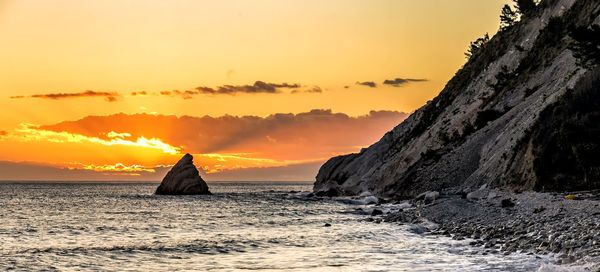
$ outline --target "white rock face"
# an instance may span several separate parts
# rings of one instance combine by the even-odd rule
[[[185,154],[167,174],[160,185],[157,189],[155,194],[160,195],[210,195],[211,193],[205,181],[200,176],[198,171],[193,162],[193,156],[189,154]]]
[[[463,67],[436,98],[425,105],[374,144],[358,153],[332,158],[322,166],[317,176],[314,191],[321,194],[338,195],[359,195],[365,191],[381,197],[409,198],[428,191],[473,192],[486,183],[490,188],[503,187],[517,187],[528,190],[535,187],[537,181],[532,169],[536,158],[532,154],[530,139],[532,130],[539,122],[541,113],[550,108],[581,80],[588,71],[577,64],[577,60],[566,46],[547,49],[538,38],[548,39],[552,34],[546,28],[549,22],[561,16],[574,16],[574,12],[594,14],[595,10],[590,5],[600,6],[600,2],[588,1],[584,9],[570,12],[578,0],[558,0],[540,12],[536,18],[531,18],[510,30],[496,35],[483,50]],[[597,15],[584,14],[591,18],[582,24],[592,25]],[[484,122],[486,114],[494,116]]]

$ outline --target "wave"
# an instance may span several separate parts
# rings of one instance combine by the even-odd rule
[[[125,245],[100,246],[80,247],[57,247],[33,248],[17,251],[9,254],[42,254],[46,253],[59,254],[82,254],[104,252],[135,253],[141,253],[150,252],[154,253],[167,252],[198,253],[199,254],[224,254],[236,252],[245,252],[250,248],[258,248],[259,246],[256,241],[233,241],[235,240],[223,241],[195,240],[188,243],[170,244],[157,244],[151,245],[147,244]]]

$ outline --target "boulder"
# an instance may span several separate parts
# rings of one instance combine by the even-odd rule
[[[434,202],[440,195],[441,194],[437,191],[427,191],[415,197],[415,201],[424,201],[425,204],[430,204]]]
[[[486,185],[483,185],[482,187],[477,190],[468,193],[466,197],[467,199],[472,200],[480,200],[488,198],[489,196],[490,191],[488,190]]]
[[[440,193],[436,191],[432,191],[434,192],[427,192],[425,195],[424,199],[426,204],[429,204],[434,202],[440,195]]]
[[[160,195],[210,195],[211,193],[205,181],[200,176],[198,171],[193,162],[193,156],[189,154],[186,154],[176,163],[163,179],[155,194]]]

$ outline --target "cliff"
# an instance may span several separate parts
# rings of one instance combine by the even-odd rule
[[[469,192],[484,186],[509,190],[529,190],[548,191],[600,189],[600,157],[593,154],[600,154],[600,79],[598,38],[600,34],[600,2],[596,0],[544,0],[532,14],[511,27],[500,31],[475,53],[447,84],[438,96],[419,109],[376,143],[358,153],[332,158],[322,166],[317,176],[314,191],[319,195],[349,195],[370,194],[393,198],[410,198],[426,191],[439,191],[451,193]]]

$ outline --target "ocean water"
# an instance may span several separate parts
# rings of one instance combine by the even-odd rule
[[[407,226],[395,223],[374,223],[364,220],[370,216],[353,213],[357,208],[368,209],[373,206],[351,205],[336,200],[316,201],[302,197],[303,194],[290,191],[309,192],[312,186],[306,184],[210,184],[213,196],[156,196],[152,193],[158,184],[0,184],[0,271],[15,270],[78,271],[251,271],[468,271],[535,271],[544,261],[537,256],[521,254],[483,254],[483,249],[470,247],[467,241],[456,241],[443,237],[413,234]]]

